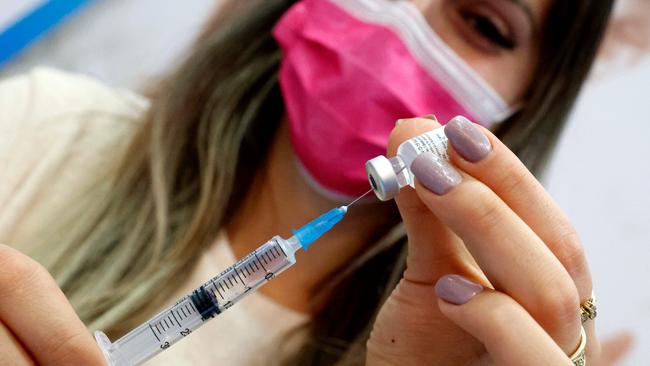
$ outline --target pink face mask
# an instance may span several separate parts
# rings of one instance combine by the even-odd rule
[[[366,160],[385,153],[388,136],[398,119],[435,113],[440,121],[446,121],[457,115],[463,115],[487,127],[508,117],[512,111],[495,91],[436,35],[417,8],[405,1],[378,0],[302,0],[287,10],[272,32],[283,50],[279,79],[285,103],[292,143],[302,168],[310,182],[328,197],[343,200],[363,193],[370,189],[364,167]]]

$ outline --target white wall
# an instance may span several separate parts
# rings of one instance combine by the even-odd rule
[[[599,326],[603,334],[626,328],[637,332],[637,348],[628,360],[629,365],[645,365],[650,358],[650,263],[650,197],[649,191],[650,172],[650,59],[642,65],[617,76],[594,82],[588,86],[564,136],[547,180],[547,187],[569,214],[581,234],[591,262],[599,303]],[[0,71],[0,77],[22,72],[40,63],[93,75],[113,85],[138,88],[151,77],[162,72],[174,63],[196,33],[210,11],[219,2],[214,0],[196,0],[183,2],[151,0],[102,0],[91,6]]]
[[[152,0],[96,0],[96,2],[83,9],[68,21],[0,70],[0,77],[27,71],[37,65],[47,65],[94,76],[112,85],[136,89],[140,88],[148,81],[174,64],[210,14],[221,2],[221,0],[166,1]]]
[[[598,325],[603,335],[621,329],[633,329],[637,336],[636,347],[629,359],[629,365],[647,365],[650,358],[650,143],[650,58],[642,64],[613,77],[590,84],[583,94],[559,147],[546,184],[552,194],[565,209],[580,233],[589,258],[599,305]]]
[[[0,31],[4,30],[16,21],[16,19],[19,19],[36,7],[43,3],[43,0],[22,0],[20,1],[4,1],[0,2]]]

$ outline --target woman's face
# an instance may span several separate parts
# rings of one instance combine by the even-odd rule
[[[528,88],[537,64],[542,25],[543,25],[552,0],[411,0],[421,10],[436,33],[491,85],[495,88],[510,105],[521,102]]]

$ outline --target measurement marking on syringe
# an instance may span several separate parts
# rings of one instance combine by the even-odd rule
[[[194,312],[199,313],[199,311],[198,311],[193,303],[194,302],[191,302],[189,303],[191,307],[194,311]]]
[[[264,266],[259,259],[259,257],[256,252],[254,254],[256,258],[257,258],[260,265],[266,272],[268,272]],[[255,263],[254,261],[253,263]]]
[[[182,320],[186,317],[185,312],[184,312],[182,307],[181,307],[177,309],[178,315],[181,320]]]
[[[244,266],[244,270],[246,271],[247,275],[249,275],[250,277],[251,274],[247,266]],[[249,267],[251,266],[249,265],[248,265]]]
[[[148,323],[149,327],[156,338],[160,343],[160,339],[156,333],[150,323],[149,325]]]
[[[179,326],[180,326],[180,322],[175,313],[173,309],[171,309],[170,312],[172,315],[174,319],[178,325]]]
[[[222,299],[222,300],[225,299],[225,298],[221,292],[220,292],[218,287],[214,287],[219,295]]]
[[[212,294],[215,299],[216,297],[216,295],[214,291],[214,288],[211,287],[209,290]]]
[[[232,267],[235,271],[235,273],[237,276],[238,277],[239,277],[239,283],[240,281],[243,286],[244,283],[244,279],[243,281],[240,275],[239,275],[239,271],[236,269],[238,268]]]
[[[228,276],[227,278],[230,283],[230,285],[234,287],[234,286],[236,282],[235,280],[233,283],[233,278],[235,278],[231,275],[232,276]]]

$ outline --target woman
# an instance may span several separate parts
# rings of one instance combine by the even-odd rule
[[[369,140],[385,143],[396,119],[435,112],[443,123],[457,111],[467,112],[494,131],[458,119],[447,126],[451,163],[423,153],[413,164],[417,189],[403,189],[394,204],[369,201],[354,207],[343,222],[299,258],[295,266],[208,326],[152,360],[152,364],[192,362],[235,364],[270,363],[269,358],[287,364],[483,364],[572,364],[569,357],[586,338],[587,362],[597,361],[600,352],[593,319],[581,324],[578,307],[591,297],[591,278],[580,243],[568,220],[529,171],[540,173],[590,67],[610,11],[611,1],[490,0],[389,2],[385,1],[275,1],[228,13],[201,40],[177,72],[165,81],[150,105],[138,96],[107,88],[87,79],[45,70],[4,82],[0,89],[4,133],[1,239],[37,260],[4,246],[0,254],[0,347],[6,363],[101,364],[102,356],[83,323],[117,338],[223,268],[223,263],[247,253],[277,233],[282,235],[364,189],[363,162],[381,152]],[[389,157],[403,140],[440,126],[434,118],[404,119],[392,132],[387,144]],[[433,70],[413,50],[419,47],[429,57],[463,72],[461,77],[446,66]],[[436,53],[411,39],[421,33],[442,41]],[[383,79],[404,70],[414,71],[388,83]],[[492,98],[492,108],[477,105]],[[445,80],[457,82],[459,88],[450,88]],[[373,20],[365,16],[378,8]]]

